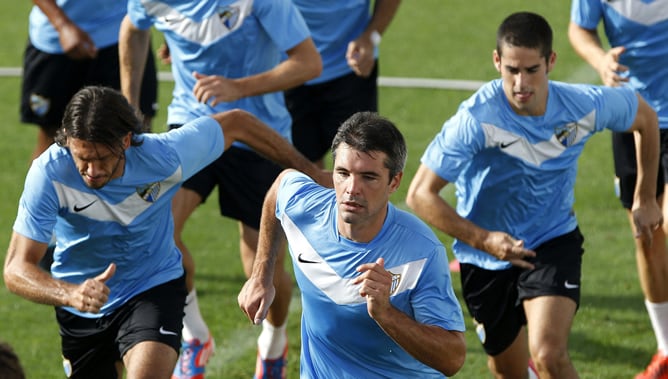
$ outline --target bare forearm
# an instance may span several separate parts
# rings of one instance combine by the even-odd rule
[[[68,17],[57,4],[55,0],[33,0],[33,3],[46,15],[50,22],[56,30],[60,30],[65,23],[71,23],[71,21]]]
[[[322,70],[322,63],[321,58],[312,40],[308,38],[296,46],[288,52],[288,58],[272,69],[256,75],[249,76],[244,78],[236,79],[237,85],[241,88],[241,92],[244,97],[255,96],[289,89],[295,87],[319,76]]]
[[[243,126],[240,128],[235,128],[234,138],[248,145],[259,154],[285,168],[293,168],[315,178],[321,173],[317,166],[296,150],[291,143],[250,113],[240,110],[235,110],[219,114],[213,117],[222,117],[227,120],[221,122],[227,122]],[[226,141],[231,141],[226,134]]]
[[[7,288],[13,293],[33,302],[43,304],[55,306],[68,306],[68,284],[54,279],[40,268],[36,267],[34,271],[28,272],[24,269],[22,273],[10,272],[6,272],[4,278]]]
[[[591,30],[585,29],[571,22],[569,26],[568,33],[569,39],[576,53],[595,69],[598,70],[600,65],[606,54],[606,52],[603,48],[599,35],[595,30]]]
[[[660,135],[657,115],[639,95],[639,103],[636,119],[633,125],[636,149],[637,169],[637,181],[634,202],[645,200],[654,200],[655,196],[657,175],[659,162],[659,157],[660,145],[659,147]]]
[[[63,281],[57,280],[38,266],[38,262],[42,259],[47,249],[47,244],[38,242],[27,238],[13,231],[5,259],[3,273],[5,284],[9,291],[34,302],[44,304],[58,306],[68,305],[69,293],[72,285]]]
[[[387,316],[380,320],[376,320],[383,331],[412,356],[423,363],[441,372],[447,376],[452,376],[463,366],[466,353],[466,346],[463,332],[449,331],[437,326],[420,324],[392,306]]]
[[[269,278],[268,283],[272,283],[271,276],[273,274],[275,265],[278,255],[278,247],[282,246],[279,221],[277,220],[275,215],[277,192],[282,175],[280,175],[267,192],[263,203],[258,242],[258,247],[253,267],[253,274],[261,278]]]
[[[4,278],[5,284],[9,291],[26,299],[37,303],[55,306],[63,306],[68,305],[69,291],[70,284],[53,278],[50,274],[41,269],[37,264],[21,261],[16,257],[10,246],[4,270]]]
[[[365,33],[370,33],[375,30],[382,35],[388,27],[393,19],[399,7],[401,0],[377,0],[374,5],[374,12],[369,24],[365,30]]]
[[[480,250],[484,250],[483,243],[488,232],[460,216],[453,207],[446,203],[445,200],[436,193],[417,191],[407,198],[409,205],[421,218],[441,231],[459,240],[464,243]]]
[[[133,106],[139,109],[140,90],[150,42],[150,34],[149,30],[139,30],[133,25],[127,15],[122,22],[119,37],[119,51],[121,90],[123,94]]]

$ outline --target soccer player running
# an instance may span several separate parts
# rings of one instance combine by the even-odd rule
[[[640,242],[650,246],[654,231],[662,224],[662,215],[655,199],[659,149],[657,117],[651,107],[631,89],[569,84],[549,80],[548,75],[555,67],[556,54],[552,49],[552,29],[544,18],[534,13],[520,12],[509,15],[499,26],[493,64],[502,77],[486,84],[460,106],[456,114],[447,121],[423,154],[419,168],[409,187],[406,203],[420,216],[435,227],[455,238],[453,250],[460,262],[463,298],[476,324],[476,331],[488,356],[488,367],[496,378],[526,378],[528,359],[532,358],[540,377],[566,379],[579,377],[567,350],[569,334],[580,300],[583,242],[573,210],[577,161],[589,137],[605,129],[634,133],[638,155],[638,174],[633,206],[634,221]],[[456,210],[440,196],[440,191],[453,181],[457,189]]]
[[[303,174],[292,170],[284,171],[269,190],[263,208],[258,252],[251,276],[239,293],[239,305],[253,323],[261,324],[274,298],[273,273],[279,251],[281,230],[286,233],[297,282],[301,291],[302,306],[300,378],[438,378],[456,373],[463,365],[465,357],[464,325],[460,306],[452,288],[445,249],[429,227],[412,214],[396,208],[388,200],[400,185],[406,158],[405,140],[393,123],[373,113],[364,112],[353,115],[341,126],[332,143],[334,189],[324,188]]]
[[[120,78],[118,49],[119,27],[127,11],[126,1],[112,0],[81,1],[71,0],[33,0],[34,5],[29,15],[29,40],[24,53],[21,102],[21,122],[39,125],[36,144],[30,160],[36,158],[53,143],[53,139],[62,119],[65,108],[72,96],[81,88],[88,85],[101,85],[120,89]],[[145,127],[150,130],[150,120],[154,116],[157,93],[157,81],[153,53],[147,50],[145,69],[146,73],[142,82],[142,97],[138,103],[141,107],[142,113],[146,116]]]
[[[168,110],[168,124],[174,129],[196,117],[236,108],[246,110],[280,133],[286,140],[291,141],[291,117],[285,105],[282,91],[300,84],[319,75],[323,65],[302,16],[290,0],[195,1],[189,0],[174,2],[129,0],[128,14],[121,27],[120,48],[123,92],[133,104],[137,104],[141,77],[142,59],[149,44],[151,26],[163,32],[169,50],[175,84],[172,101]],[[174,378],[182,379],[199,378],[204,374],[206,361],[214,350],[213,339],[199,309],[195,284],[195,261],[181,236],[187,220],[218,186],[220,213],[239,221],[241,260],[248,276],[255,256],[262,204],[266,192],[282,169],[242,144],[235,144],[229,152],[184,183],[174,198],[175,238],[183,254],[189,293],[185,310],[181,360],[174,373]],[[258,339],[258,351],[255,379],[276,378],[272,373],[281,371],[286,364],[288,348],[286,326],[293,281],[282,264],[278,264],[276,277],[278,290],[277,299]]]
[[[668,178],[668,1],[637,1],[572,0],[571,19],[568,33],[570,41],[576,52],[598,72],[604,85],[612,86],[627,86],[638,91],[658,114],[661,142],[660,169],[658,173],[657,200],[663,209],[664,221],[668,218],[668,203],[663,201]],[[653,244],[648,248],[636,239],[636,260],[640,282],[645,298],[645,304],[657,342],[658,349],[645,371],[637,375],[636,379],[668,378],[668,252],[666,246],[666,233],[668,225],[664,224],[654,232]],[[616,191],[629,217],[632,233],[636,234],[632,217],[633,197],[636,180],[636,153],[632,134],[614,132],[612,138]],[[612,47],[606,51],[603,47],[597,29],[600,20],[603,20],[605,35]]]
[[[293,120],[292,128],[293,142],[297,149],[310,159],[325,167],[324,159],[331,146],[332,140],[342,122],[355,113],[361,111],[378,111],[378,57],[381,35],[387,30],[400,4],[401,0],[376,0],[371,7],[371,0],[349,0],[327,1],[293,0],[303,16],[311,32],[313,40],[322,58],[323,70],[319,76],[297,87],[285,91],[286,104]]]
[[[174,241],[171,201],[183,181],[217,158],[236,141],[242,141],[278,163],[318,175],[320,170],[292,147],[288,141],[248,112],[234,110],[196,119],[177,130],[160,134],[142,134],[142,125],[133,108],[120,92],[104,87],[86,87],[75,94],[65,111],[65,115],[54,144],[34,161],[27,175],[4,266],[4,281],[10,291],[35,302],[54,306],[61,334],[65,374],[71,378],[121,378],[120,361],[124,364],[128,378],[168,378],[174,369],[181,342],[181,332],[186,290],[181,254]],[[45,253],[54,230],[57,241],[51,273],[41,269],[37,264]]]

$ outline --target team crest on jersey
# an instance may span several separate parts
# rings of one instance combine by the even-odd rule
[[[30,95],[29,101],[31,110],[35,114],[41,117],[48,113],[50,106],[50,99],[44,97],[40,95],[34,93]]]
[[[390,289],[390,295],[394,294],[398,288],[401,281],[402,276],[401,274],[397,274],[390,272],[390,273],[392,276],[392,281]]]
[[[232,31],[240,27],[243,22],[243,19],[249,14],[252,7],[253,1],[251,0],[242,0],[230,5],[219,7],[218,11],[218,15],[222,24],[230,31]]]
[[[142,187],[136,187],[136,191],[141,198],[146,201],[153,203],[158,199],[161,187],[160,182],[156,182],[148,184]]]
[[[555,128],[555,136],[560,143],[565,147],[571,146],[575,141],[577,136],[578,128],[578,123],[574,122]]]

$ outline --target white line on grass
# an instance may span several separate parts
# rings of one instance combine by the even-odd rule
[[[435,79],[425,78],[413,78],[391,77],[379,77],[378,82],[379,86],[391,87],[414,88],[427,88],[438,89],[461,90],[475,90],[484,83],[482,81],[466,80]],[[22,69],[17,67],[0,67],[0,77],[18,77],[22,76]],[[171,72],[158,72],[158,79],[161,81],[174,81]]]

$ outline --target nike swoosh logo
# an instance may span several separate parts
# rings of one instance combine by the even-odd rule
[[[298,256],[298,261],[302,263],[312,264],[316,264],[321,262],[316,261],[312,261],[302,258],[302,254],[301,252]]]
[[[165,328],[161,326],[159,330],[159,333],[163,335],[172,335],[177,336],[179,335],[175,332],[170,331],[163,329]]]
[[[76,205],[73,208],[74,211],[76,212],[80,212],[86,209],[94,204],[98,200],[95,200],[90,203],[81,207],[80,207]]]
[[[503,149],[508,147],[520,141],[520,139],[515,139],[515,140],[508,142],[503,142],[499,145],[501,149]]]
[[[573,284],[568,282],[570,281],[566,280],[564,283],[564,287],[567,289],[575,289],[579,288],[579,284]]]

